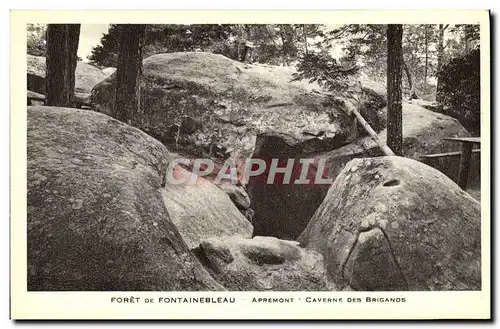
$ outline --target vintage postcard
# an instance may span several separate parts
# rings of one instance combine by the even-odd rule
[[[339,11],[11,11],[11,319],[491,319],[490,210],[490,14],[487,10]]]

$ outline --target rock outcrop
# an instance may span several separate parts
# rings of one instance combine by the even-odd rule
[[[171,219],[188,245],[190,249],[197,247],[202,240],[213,237],[223,237],[238,236],[248,238],[252,236],[253,228],[251,224],[238,209],[225,192],[210,182],[201,177],[197,177],[196,182],[192,184],[187,179],[185,184],[174,185],[167,181],[165,187],[161,190],[164,201]],[[180,179],[180,175],[188,178],[192,174],[180,166],[176,166],[174,175]]]
[[[93,87],[106,78],[106,75],[98,68],[92,65],[78,61],[75,73],[75,99],[77,103],[76,106],[90,106],[90,94]],[[46,60],[45,57],[34,56],[32,55],[27,55],[27,76],[28,90],[34,92],[45,95]]]
[[[352,119],[345,113],[346,107],[341,98],[334,99],[306,82],[292,82],[292,72],[286,68],[264,65],[254,65],[244,64],[216,54],[199,52],[156,54],[143,61],[142,97],[145,116],[137,120],[136,126],[168,145],[182,144],[182,149],[189,154],[220,158],[247,159],[253,154],[258,135],[280,137],[288,147],[300,153],[332,149],[352,140],[356,129]],[[116,73],[94,87],[91,100],[96,110],[112,115]]]
[[[359,135],[355,120],[346,113],[352,101],[339,94],[335,98],[326,93],[317,85],[304,81],[293,81],[293,70],[282,67],[244,64],[216,54],[196,52],[192,53],[171,53],[153,55],[143,61],[142,95],[144,116],[131,123],[173,149],[180,149],[191,156],[223,160],[230,159],[240,163],[251,157],[287,159],[334,149],[352,141]],[[255,235],[271,235],[287,239],[295,239],[306,226],[305,218],[309,219],[321,201],[315,203],[297,202],[302,190],[292,194],[291,207],[288,207],[288,196],[281,197],[278,193],[282,186],[269,186],[262,188],[248,188],[248,194],[263,193],[263,197],[257,196],[257,200],[266,199],[265,203],[255,203],[254,220],[272,225],[277,222],[281,229],[257,228]],[[364,79],[356,97],[360,102],[361,110],[378,131],[385,127],[384,114],[380,111],[385,105],[385,98],[371,88]],[[112,75],[93,88],[92,101],[95,110],[112,115],[116,73]],[[283,212],[290,210],[299,212],[298,224],[281,224],[282,216],[291,217]],[[275,213],[273,199],[280,208],[276,213],[277,218],[269,218],[264,212]],[[233,201],[240,206],[245,199],[233,194]],[[310,190],[316,199],[324,196],[325,192]]]
[[[282,240],[271,237],[254,237],[253,239],[231,238],[225,239],[213,238],[202,241],[197,252],[200,259],[216,279],[220,283],[229,290],[258,291],[268,290],[275,291],[316,291],[327,290],[326,276],[321,255],[311,250],[306,250],[298,246],[298,242]]]
[[[90,111],[65,108],[43,107],[28,107],[27,164],[27,229],[28,291],[57,291],[149,290],[162,291],[197,290],[224,290],[213,279],[193,255],[170,219],[160,190],[167,163],[168,151],[162,144],[138,130],[117,121],[105,115]]]
[[[299,238],[301,245],[319,252],[324,256],[328,277],[338,290],[349,288],[362,291],[379,290],[481,290],[481,220],[479,203],[439,171],[414,160],[398,157],[377,157],[379,158],[356,159],[349,162],[330,188],[326,197]]]
[[[304,229],[312,216],[323,200],[327,192],[329,185],[321,184],[307,184],[303,185],[289,184],[265,184],[265,177],[251,180],[248,189],[255,215],[253,223],[255,235],[271,235],[285,239],[295,239]],[[469,134],[456,119],[437,113],[432,112],[414,104],[403,103],[403,121],[404,155],[410,158],[418,160],[420,156],[426,154],[456,151],[461,149],[459,144],[442,140],[448,137],[469,136]],[[265,138],[259,145],[254,157],[267,159],[279,158],[286,162],[290,158],[295,159],[295,163],[299,164],[299,159],[315,159],[309,167],[310,176],[314,177],[317,171],[321,170],[324,178],[334,179],[351,159],[383,155],[375,143],[370,137],[361,137],[351,143],[327,152],[300,154],[287,151],[286,146],[279,138]],[[439,169],[446,173],[449,177],[456,178],[458,167],[458,158],[442,160]],[[479,166],[473,165],[471,174],[477,178],[470,181],[477,181]],[[302,168],[301,164],[294,167],[295,178],[298,178]],[[318,168],[319,159],[326,159],[324,171]],[[386,140],[388,132],[384,129],[379,135],[381,140]]]

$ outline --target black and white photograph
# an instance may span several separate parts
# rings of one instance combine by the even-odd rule
[[[95,24],[34,21],[25,24],[26,68],[26,144],[25,276],[15,278],[26,283],[26,292],[118,292],[105,299],[110,304],[142,303],[134,292],[163,292],[153,303],[160,304],[238,304],[240,296],[233,292],[253,292],[244,303],[343,303],[352,295],[367,304],[405,304],[405,292],[481,292],[489,280],[489,259],[484,254],[485,232],[481,204],[490,197],[485,192],[484,161],[489,161],[489,140],[485,140],[484,88],[489,89],[482,79],[487,25],[446,20],[417,24],[326,23],[234,24],[115,23]],[[312,295],[286,295],[282,293],[306,292]],[[202,292],[221,292],[215,298]],[[174,292],[191,292],[189,298]]]

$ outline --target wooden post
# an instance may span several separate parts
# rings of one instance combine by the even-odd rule
[[[462,146],[462,150],[460,158],[460,163],[458,180],[458,184],[461,188],[465,190],[467,186],[467,182],[469,174],[470,164],[470,160],[471,158],[473,143],[463,142]]]

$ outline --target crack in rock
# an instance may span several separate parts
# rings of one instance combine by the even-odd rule
[[[400,264],[397,259],[395,255],[393,246],[387,234],[382,227],[378,226],[365,227],[361,226],[358,231],[354,242],[349,250],[348,254],[346,258],[342,264],[341,271],[342,275],[341,276],[344,283],[344,287],[349,287],[356,290],[355,288],[351,286],[353,278],[353,273],[355,265],[354,263],[356,258],[355,251],[362,244],[381,232],[384,237],[384,240],[387,241],[387,245],[390,253],[390,258],[396,266],[398,272],[404,282],[405,286],[405,290],[409,290],[409,284],[408,280],[403,271]]]
[[[408,290],[410,285],[408,281],[408,279],[404,273],[399,262],[396,257],[392,243],[389,238],[389,237],[385,231],[384,229],[380,228],[380,229],[388,243],[391,256],[399,271],[401,276],[406,284],[407,291]]]

